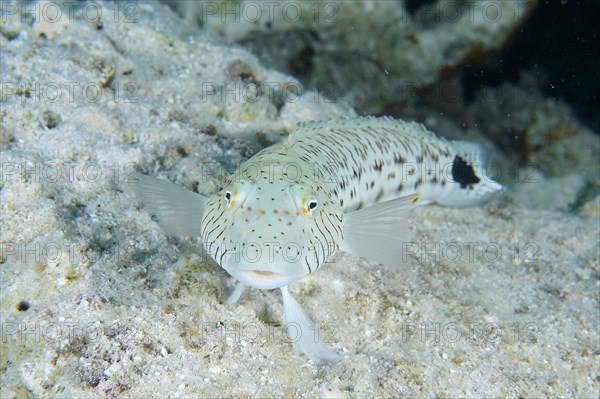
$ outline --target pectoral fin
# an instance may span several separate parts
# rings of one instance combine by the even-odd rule
[[[419,196],[412,194],[381,203],[344,215],[343,228],[344,241],[340,247],[342,251],[387,265],[394,266],[402,262],[402,251],[409,239],[408,220],[411,211],[418,204]]]
[[[188,236],[201,237],[201,224],[207,197],[192,192],[172,183],[164,181],[146,175],[138,174],[136,177],[138,182],[134,184],[134,190],[149,211],[157,217],[160,225],[165,232],[170,235],[181,236]]]

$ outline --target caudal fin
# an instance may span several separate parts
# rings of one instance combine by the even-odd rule
[[[482,145],[474,142],[458,141],[454,141],[453,145],[457,153],[454,159],[450,179],[453,190],[439,200],[436,201],[446,206],[459,207],[469,207],[481,205],[491,200],[496,194],[504,189],[502,185],[495,181],[487,174],[489,159],[489,151]]]

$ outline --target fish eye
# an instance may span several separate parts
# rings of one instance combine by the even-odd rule
[[[225,209],[228,211],[232,210],[233,207],[235,203],[235,191],[230,190],[232,189],[227,189],[225,192],[223,199]]]
[[[313,218],[316,214],[318,210],[318,204],[317,200],[313,195],[306,197],[304,201],[304,208],[303,210],[305,214],[309,217]]]
[[[232,212],[238,209],[244,202],[254,187],[254,182],[249,182],[243,181],[241,182],[234,182],[227,186],[222,194],[221,200],[223,208],[227,211]]]
[[[320,211],[319,202],[317,195],[310,187],[299,185],[291,185],[289,188],[291,197],[294,202],[296,209],[300,214],[309,219],[313,219]]]

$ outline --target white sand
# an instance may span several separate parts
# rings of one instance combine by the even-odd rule
[[[414,242],[407,245],[404,265],[395,270],[344,255],[335,263],[289,288],[344,359],[336,365],[317,365],[293,354],[284,329],[280,293],[249,289],[235,306],[223,306],[220,301],[233,282],[224,272],[205,262],[194,240],[166,237],[137,201],[126,180],[136,164],[141,170],[209,195],[219,185],[218,175],[205,173],[217,164],[233,167],[260,146],[260,132],[272,139],[289,131],[296,121],[354,114],[344,104],[315,102],[313,93],[304,93],[299,101],[285,103],[281,109],[266,99],[255,103],[202,99],[203,84],[239,83],[239,67],[246,78],[285,84],[295,80],[261,66],[245,50],[213,45],[160,4],[141,3],[137,14],[138,22],[128,24],[106,17],[99,31],[94,24],[78,19],[44,39],[35,35],[43,28],[10,17],[2,28],[2,101],[0,107],[2,182],[0,194],[2,213],[0,392],[2,397],[167,397],[216,396],[423,397],[532,397],[537,396],[596,397],[599,389],[599,225],[597,201],[586,206],[581,216],[566,212],[573,190],[557,190],[557,181],[510,185],[507,193],[482,209],[421,208],[410,220]],[[78,88],[73,99],[68,99],[68,82],[100,89],[103,97],[93,101]],[[544,197],[565,196],[544,207],[524,199],[534,192]],[[56,85],[63,89],[61,98],[53,103],[48,94]],[[123,92],[131,87],[134,102],[126,102]],[[236,138],[242,135],[255,144]]]

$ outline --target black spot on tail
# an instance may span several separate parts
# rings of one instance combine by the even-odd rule
[[[456,156],[453,162],[452,173],[453,178],[456,182],[460,184],[461,188],[472,187],[472,185],[477,184],[480,180],[476,175],[474,171],[473,166],[468,164],[465,160],[458,156]]]

